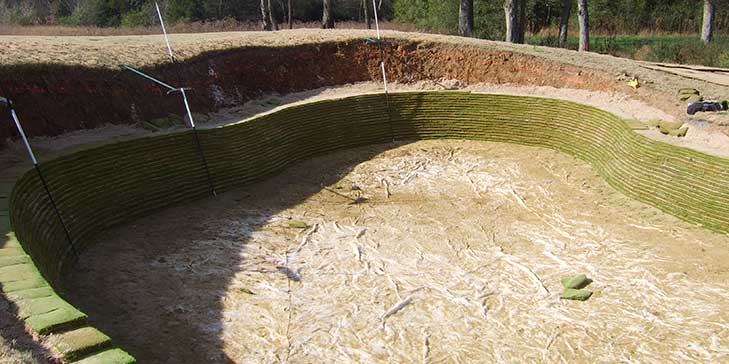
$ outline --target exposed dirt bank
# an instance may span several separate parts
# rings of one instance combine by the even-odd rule
[[[0,83],[15,101],[31,136],[51,135],[108,124],[132,124],[170,114],[183,114],[179,96],[168,96],[153,84],[119,68],[119,64],[129,64],[143,69],[173,84],[193,87],[192,99],[193,109],[205,113],[237,105],[269,93],[287,93],[379,79],[379,53],[376,46],[366,44],[365,39],[373,36],[373,32],[353,30],[326,31],[318,30],[298,30],[270,33],[252,32],[173,35],[172,41],[182,64],[175,66],[165,63],[166,52],[160,36],[89,37],[32,37],[10,36],[0,37],[8,49],[0,56]],[[698,87],[709,98],[729,95],[728,88],[642,68],[635,62],[608,56],[456,37],[411,33],[385,32],[388,42],[386,47],[388,74],[392,81],[457,80],[466,84],[489,83],[547,86],[623,93],[676,117],[683,115],[685,106],[675,101],[674,93],[681,87]],[[630,89],[624,81],[625,77],[639,77],[642,87],[637,90]],[[0,140],[15,135],[9,123],[1,123]]]
[[[170,83],[195,88],[191,95],[192,109],[204,113],[236,105],[271,92],[286,93],[310,89],[379,79],[379,48],[360,40],[280,47],[251,47],[217,51],[187,59],[181,65],[162,65],[144,70]],[[169,95],[154,84],[129,72],[118,69],[92,68],[64,65],[25,64],[14,67],[1,67],[0,81],[8,94],[13,98],[31,135],[52,135],[107,124],[131,124],[176,113],[183,114],[182,100],[178,95]],[[619,83],[598,73],[524,54],[474,47],[432,43],[426,44],[404,40],[390,43],[386,46],[389,78],[394,81],[409,82],[424,80],[457,79],[469,84],[482,82],[553,86],[612,91],[620,87]],[[12,134],[11,125],[5,122],[0,128],[0,140]]]
[[[339,152],[301,163],[268,181],[206,201],[175,208],[108,232],[85,255],[65,284],[73,301],[90,314],[90,319],[144,363],[183,363],[440,362],[447,363],[520,361],[586,363],[631,361],[647,363],[718,363],[728,359],[726,328],[729,323],[729,262],[727,237],[687,224],[616,192],[583,163],[555,151],[496,143],[429,141],[405,145],[392,150],[377,146]],[[584,303],[560,301],[560,277],[584,272],[593,279],[594,298]],[[292,227],[293,220],[307,223],[308,229]]]

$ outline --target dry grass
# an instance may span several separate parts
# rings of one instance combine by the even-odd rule
[[[0,24],[0,35],[33,36],[114,36],[137,35],[155,35],[160,33],[159,26],[127,28],[129,27],[53,26],[38,25],[34,26],[23,26],[8,24]],[[260,23],[250,22],[242,22],[222,20],[218,21],[179,23],[171,25],[168,30],[171,34],[188,33],[201,33],[247,31],[261,31]],[[391,22],[381,22],[381,29],[411,32],[434,32],[429,29],[422,29],[410,24]],[[338,22],[335,26],[340,29],[366,29],[366,24],[352,21]],[[316,29],[321,28],[321,24],[317,22],[296,22],[293,29]],[[288,29],[287,24],[280,24],[280,29]]]
[[[111,36],[134,35],[150,35],[159,34],[160,30],[159,26],[135,27],[105,27],[83,26],[39,25],[27,26],[8,24],[0,24],[0,35],[56,36]],[[203,21],[180,23],[170,25],[168,30],[172,33],[198,33],[248,31],[261,31],[261,25],[257,22],[240,22],[233,20],[219,20],[217,21]],[[380,25],[382,29],[409,32],[415,32],[437,34],[449,34],[448,30],[425,27],[419,27],[413,24],[387,21],[382,21]],[[669,32],[646,29],[641,31],[637,35],[645,37],[658,36],[685,36],[696,35],[696,32]],[[546,37],[559,37],[559,26],[544,27],[537,33],[527,33],[527,36]],[[366,29],[366,23],[353,21],[336,22],[336,27],[340,29]],[[320,22],[295,22],[293,29],[317,29],[322,27]],[[590,33],[595,36],[616,36],[611,32],[596,30]],[[288,29],[288,24],[279,24],[280,29]]]
[[[636,35],[644,37],[661,36],[695,36],[698,34],[694,31],[680,32],[671,31],[673,32],[650,29],[643,29],[636,33],[632,33],[624,32],[616,34],[616,32],[602,29],[590,29],[590,35],[602,37],[626,35]],[[560,33],[560,30],[558,25],[541,28],[540,31],[536,33],[527,33],[528,36],[547,37],[558,37]],[[579,30],[574,30],[570,29],[572,35]]]

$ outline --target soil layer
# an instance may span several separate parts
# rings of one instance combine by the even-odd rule
[[[359,40],[281,47],[252,47],[217,51],[190,58],[180,64],[145,67],[144,71],[175,86],[182,85],[195,89],[189,93],[192,109],[198,113],[205,113],[240,104],[268,93],[285,93],[380,79],[379,48]],[[30,136],[48,136],[81,129],[88,129],[108,124],[134,124],[172,114],[184,115],[184,107],[179,94],[167,94],[167,90],[128,71],[54,64],[26,64],[0,67],[0,82],[6,93],[14,100],[27,132]],[[574,88],[604,91],[614,91],[621,88],[620,83],[598,72],[589,71],[530,55],[471,46],[458,47],[446,44],[425,44],[403,40],[387,42],[385,49],[388,60],[388,76],[391,81],[410,82],[428,80],[454,79],[467,83],[506,83]],[[12,123],[1,123],[0,128],[0,141],[16,135]]]

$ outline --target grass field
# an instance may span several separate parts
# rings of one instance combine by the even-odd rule
[[[591,37],[591,51],[611,55],[645,61],[703,65],[708,66],[729,68],[729,36],[716,37],[713,43],[706,45],[701,41],[698,35],[614,35],[612,36],[597,36]],[[527,36],[527,43],[542,46],[558,47],[558,37],[549,35]],[[568,38],[568,49],[578,50],[578,36]]]

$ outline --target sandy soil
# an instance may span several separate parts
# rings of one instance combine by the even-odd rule
[[[81,266],[67,277],[66,286],[73,302],[90,314],[91,322],[111,335],[144,363],[363,363],[471,363],[541,362],[546,363],[719,363],[729,360],[729,241],[726,236],[708,232],[617,193],[582,162],[554,151],[505,144],[449,141],[426,141],[395,147],[379,146],[343,151],[301,163],[268,181],[206,201],[172,209],[109,232],[84,254]],[[593,298],[585,303],[559,300],[561,277],[582,272],[592,278]],[[293,221],[307,223],[307,229],[292,228]]]

